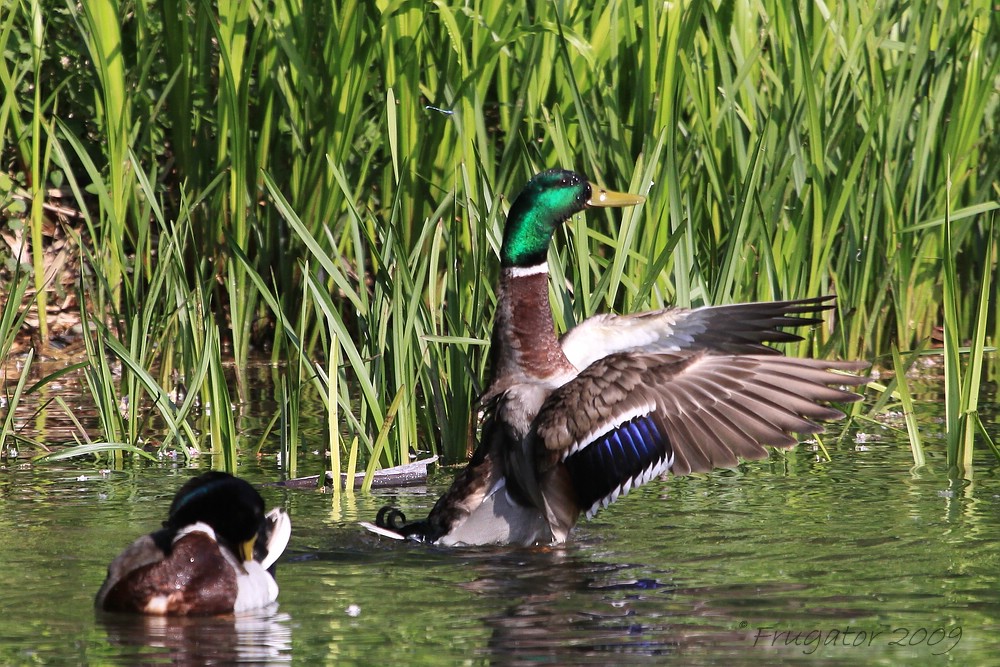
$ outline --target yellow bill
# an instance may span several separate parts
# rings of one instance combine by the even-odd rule
[[[253,560],[254,548],[256,537],[255,535],[254,538],[242,543],[240,546],[240,555],[245,562]]]
[[[646,201],[644,196],[618,192],[607,189],[590,182],[592,190],[591,196],[586,205],[594,207],[622,207],[638,205]]]

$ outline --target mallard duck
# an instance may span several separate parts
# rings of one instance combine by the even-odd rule
[[[588,517],[630,491],[669,471],[678,475],[736,466],[739,459],[764,459],[770,446],[789,448],[798,443],[793,434],[822,432],[817,421],[843,418],[841,412],[820,402],[853,402],[862,397],[841,387],[862,385],[867,379],[846,373],[865,369],[865,363],[789,358],[762,343],[802,340],[781,327],[818,324],[817,313],[831,308],[829,297],[684,309],[674,308],[623,316],[600,314],[581,323],[560,339],[555,332],[549,304],[547,253],[555,229],[572,215],[589,207],[638,206],[645,198],[606,190],[569,171],[549,170],[532,178],[510,207],[500,253],[501,266],[490,352],[491,375],[481,399],[485,414],[480,443],[468,465],[423,521],[408,523],[400,511],[384,506],[370,529],[390,537],[411,538],[442,545],[512,544],[543,545],[563,543],[582,514]]]
[[[137,539],[111,562],[107,576],[96,597],[96,607],[106,611],[135,612],[154,615],[208,615],[247,611],[267,606],[277,599],[278,589],[273,573],[273,565],[286,546],[291,532],[290,519],[283,509],[276,508],[265,514],[263,498],[248,482],[226,473],[208,472],[190,479],[176,493],[162,529]]]

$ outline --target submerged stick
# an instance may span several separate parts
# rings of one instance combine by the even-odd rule
[[[380,488],[402,486],[412,486],[420,484],[427,480],[427,467],[438,460],[438,455],[398,466],[378,470],[373,474],[372,488]],[[300,477],[283,481],[265,484],[265,486],[274,486],[294,488],[303,488],[315,486],[319,479],[319,475]],[[365,473],[356,473],[354,477],[353,488],[361,488]],[[326,472],[325,486],[332,486],[332,473]],[[346,482],[349,476],[345,473],[341,473],[341,488]]]

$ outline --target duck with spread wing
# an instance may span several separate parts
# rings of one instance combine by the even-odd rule
[[[558,338],[550,311],[547,254],[555,229],[572,215],[590,207],[638,206],[645,198],[602,189],[572,171],[550,170],[533,177],[512,204],[505,227],[490,356],[491,377],[481,399],[486,415],[479,444],[470,462],[423,520],[407,523],[401,511],[385,506],[370,529],[390,537],[416,539],[440,545],[545,545],[563,543],[581,515],[589,516],[638,487],[668,472],[678,475],[736,466],[739,460],[766,459],[769,447],[792,448],[797,442],[795,435],[821,432],[820,421],[842,418],[844,413],[826,404],[858,401],[862,397],[849,389],[868,381],[855,373],[867,367],[863,362],[791,358],[764,344],[801,340],[783,328],[819,324],[818,314],[831,308],[830,297],[685,309],[673,308],[622,316],[603,314],[588,319]]]

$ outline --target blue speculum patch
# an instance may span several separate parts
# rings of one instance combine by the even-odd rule
[[[671,447],[668,438],[649,414],[632,419],[599,436],[564,461],[576,491],[578,503],[583,511],[588,512],[610,503],[621,493],[620,487],[631,480],[633,489],[648,480],[648,472],[671,458]]]

